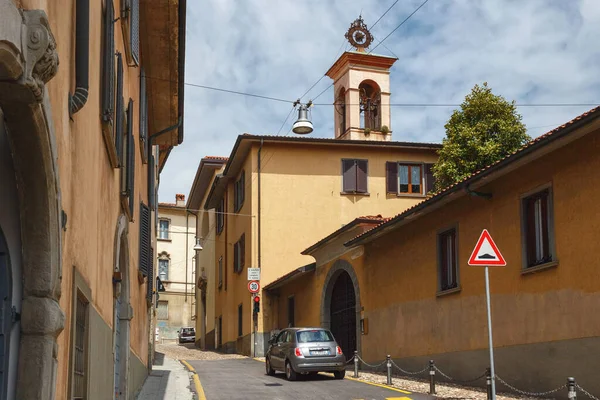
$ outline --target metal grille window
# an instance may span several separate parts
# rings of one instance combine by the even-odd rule
[[[168,281],[169,260],[167,259],[159,259],[158,271],[159,277],[162,281]]]
[[[168,320],[169,313],[168,310],[168,301],[163,301],[159,300],[158,302],[156,312],[157,310],[157,319],[160,320]]]
[[[342,188],[342,193],[361,193],[366,194],[368,191],[367,181],[368,173],[368,160],[348,159],[342,159],[342,173],[343,177]]]
[[[458,250],[456,232],[454,228],[441,233],[438,236],[439,272],[439,291],[443,291],[453,289],[458,287],[458,273],[457,269],[458,261]]]
[[[73,367],[73,379],[72,400],[82,400],[87,398],[86,392],[87,390],[87,361],[88,353],[87,349],[88,327],[88,320],[87,316],[88,308],[88,302],[78,294],[75,310],[75,335]]]
[[[121,0],[121,17],[122,23],[121,23],[126,51],[128,61],[129,65],[135,66],[139,65],[139,50],[140,46],[139,41],[139,26],[140,22],[139,13],[139,0]]]
[[[164,219],[160,219],[159,222],[159,233],[158,237],[159,239],[168,240],[169,238],[169,220]]]
[[[552,217],[551,190],[548,188],[523,199],[523,219],[524,243],[526,260],[525,265],[526,268],[532,267],[550,262],[554,260],[552,248]]]

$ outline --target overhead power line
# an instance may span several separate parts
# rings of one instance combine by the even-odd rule
[[[371,27],[372,30],[386,14],[397,4],[399,0],[396,0],[377,20]]]

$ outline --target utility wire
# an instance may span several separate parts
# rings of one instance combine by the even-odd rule
[[[396,0],[379,18],[371,27],[372,30],[386,14],[397,4],[399,0]]]

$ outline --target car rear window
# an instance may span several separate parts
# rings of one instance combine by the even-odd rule
[[[185,333],[193,333],[194,331],[194,329],[192,328],[183,328],[182,332]]]
[[[324,342],[330,342],[334,341],[333,337],[329,331],[323,330],[306,330],[297,332],[297,339],[298,343],[303,343]]]

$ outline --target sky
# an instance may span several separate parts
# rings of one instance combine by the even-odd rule
[[[399,58],[391,69],[391,103],[432,104],[460,104],[475,84],[488,83],[494,93],[523,104],[586,104],[578,106],[544,107],[518,107],[530,136],[537,137],[600,103],[600,0],[430,0],[376,49],[375,53]],[[361,13],[369,29],[392,4],[395,0],[192,0],[187,3],[186,83],[184,119],[184,142],[172,151],[160,177],[159,198],[161,202],[174,202],[176,192],[188,195],[201,158],[205,156],[228,156],[238,135],[243,133],[291,135],[294,114],[282,125],[292,108],[291,104],[192,87],[196,84],[294,101],[319,80],[344,50],[351,48],[344,36],[350,25]],[[391,107],[393,140],[441,143],[445,133],[444,126],[455,107]],[[375,39],[373,49],[425,0],[400,0],[371,30]],[[324,105],[312,107],[313,137],[333,138],[333,106]],[[303,98],[303,103],[327,89],[317,100],[321,103],[331,103],[333,99],[332,81],[326,76]]]

